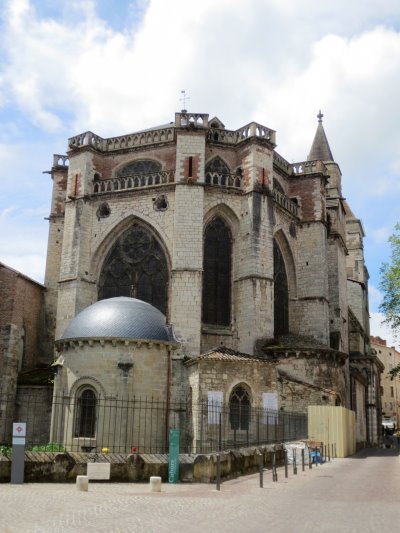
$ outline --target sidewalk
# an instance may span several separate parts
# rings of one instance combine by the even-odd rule
[[[149,493],[148,484],[127,484],[91,483],[87,493],[77,491],[75,484],[50,484],[0,485],[0,533],[94,532],[116,533],[120,532],[149,533],[191,532],[245,533],[262,532],[271,530],[275,533],[376,532],[389,528],[395,531],[400,523],[400,461],[397,450],[389,449],[364,450],[352,458],[338,459],[302,472],[301,464],[295,477],[289,464],[289,478],[285,480],[283,468],[278,469],[278,482],[273,484],[271,471],[264,471],[264,489],[259,489],[259,475],[252,475],[225,482],[221,486],[221,491],[217,492],[214,485],[192,484],[162,485],[162,493]]]

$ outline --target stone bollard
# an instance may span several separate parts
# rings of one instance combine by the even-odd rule
[[[150,479],[150,488],[151,492],[161,492],[161,477],[155,476],[151,476]]]
[[[88,477],[89,476],[79,475],[76,478],[76,486],[79,491],[88,491],[89,480]]]

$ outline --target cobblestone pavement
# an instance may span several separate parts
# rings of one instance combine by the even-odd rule
[[[296,477],[289,467],[289,478],[285,480],[283,468],[278,470],[278,482],[273,484],[270,471],[264,471],[264,488],[260,490],[258,474],[222,483],[220,493],[213,485],[193,484],[162,485],[162,493],[150,493],[148,484],[90,483],[89,492],[79,492],[74,484],[0,484],[0,533],[65,533],[76,532],[117,533],[121,532],[146,533],[188,532],[249,533],[272,531],[276,533],[330,533],[380,532],[386,528],[396,532],[400,527],[400,458],[395,450],[377,449],[364,451],[351,458],[338,459],[304,472],[300,468]]]

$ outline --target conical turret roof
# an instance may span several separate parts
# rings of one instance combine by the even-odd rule
[[[334,161],[324,129],[322,123],[322,119],[323,115],[320,110],[318,116],[318,125],[316,133],[313,142],[310,153],[307,159],[309,161],[319,160],[324,161]]]

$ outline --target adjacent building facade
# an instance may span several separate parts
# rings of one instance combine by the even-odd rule
[[[400,378],[398,375],[392,379],[389,374],[390,370],[396,367],[400,364],[400,354],[394,346],[387,346],[387,341],[377,336],[371,336],[371,348],[376,351],[376,355],[384,366],[384,371],[381,378],[381,392],[382,416],[392,418],[396,424],[396,428],[400,428]]]

